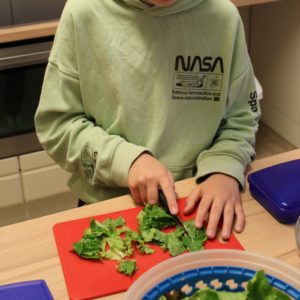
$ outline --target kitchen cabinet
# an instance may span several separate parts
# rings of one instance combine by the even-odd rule
[[[78,199],[70,190],[67,184],[70,174],[63,170],[47,155],[45,151],[39,151],[32,153],[22,155],[0,160],[0,226],[15,222],[19,222],[28,219],[76,207]]]
[[[11,0],[11,7],[13,16],[14,24],[19,24],[36,22],[54,19],[58,19],[60,16],[66,1],[67,0],[53,0],[49,1],[29,0],[23,1],[25,0]]]
[[[22,155],[19,157],[22,181],[23,184],[24,196],[25,201],[33,201],[39,199],[57,195],[65,193],[69,191],[67,184],[70,174],[61,169],[46,153],[45,151],[39,151],[39,152]]]
[[[15,174],[11,175],[5,176],[0,177],[0,189],[1,193],[0,208],[5,206],[23,203],[23,197],[22,192],[21,179],[19,174]]]
[[[22,172],[22,178],[24,193],[24,197],[25,201],[32,201],[47,197],[58,195],[69,191],[67,184],[70,174],[64,171],[57,165],[46,167],[34,170]]]
[[[0,3],[0,12],[1,10],[0,19],[0,26],[7,26],[12,25],[12,18],[10,6],[10,0],[1,0]]]
[[[22,190],[21,177],[19,171],[18,161],[17,157],[13,157],[6,159],[0,160],[0,192],[1,190],[0,199],[0,208],[10,205],[21,204],[23,203],[23,195]]]
[[[9,158],[0,160],[0,177],[2,176],[14,174],[19,172],[19,166],[17,157],[13,157]]]
[[[22,155],[19,157],[20,169],[24,172],[41,168],[54,165],[55,163],[52,158],[48,155],[47,155],[45,151],[39,151],[34,153],[26,154]]]

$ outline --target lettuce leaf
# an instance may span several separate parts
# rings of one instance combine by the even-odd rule
[[[118,266],[118,272],[123,273],[123,274],[128,276],[132,276],[133,274],[136,270],[136,260],[120,260]]]
[[[241,292],[223,291],[219,291],[208,288],[202,289],[195,292],[190,296],[183,297],[181,293],[177,293],[173,291],[161,296],[159,300],[215,300],[291,300],[291,298],[282,292],[275,288],[271,286],[268,279],[263,270],[258,270],[255,274],[252,279],[248,282],[246,290]]]
[[[147,204],[140,213],[139,213],[137,217],[139,224],[139,228],[138,228],[141,232],[155,228],[156,229],[162,229],[171,227],[177,224],[174,218],[164,210],[160,207],[157,205],[151,205]]]
[[[118,270],[126,275],[131,276],[135,270],[137,263],[126,259],[132,256],[135,248],[141,253],[149,255],[154,253],[154,250],[149,243],[156,244],[165,251],[169,251],[171,256],[175,256],[187,251],[201,250],[206,239],[205,231],[202,229],[197,229],[193,221],[186,222],[190,234],[188,235],[184,232],[183,227],[177,226],[175,230],[168,233],[163,232],[162,229],[173,227],[177,224],[174,217],[165,212],[166,211],[157,205],[146,205],[137,217],[139,225],[137,232],[126,226],[125,221],[122,217],[115,219],[107,218],[101,222],[91,218],[90,225],[84,232],[82,239],[73,245],[74,251],[80,256],[87,259],[104,259],[115,260],[119,262]]]
[[[249,281],[247,289],[247,295],[246,300],[287,300],[291,299],[288,296],[277,289],[272,287],[269,282],[264,272],[265,271],[258,271],[253,278]]]

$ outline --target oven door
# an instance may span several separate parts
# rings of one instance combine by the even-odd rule
[[[51,38],[11,43],[1,46],[0,53],[0,159],[2,158],[14,156],[40,150],[41,146],[38,141],[35,131],[34,124],[34,115],[38,105],[44,74],[53,40],[52,36]]]

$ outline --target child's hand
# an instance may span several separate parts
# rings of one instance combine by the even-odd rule
[[[236,217],[234,228],[237,233],[243,231],[245,224],[245,218],[240,196],[238,180],[224,174],[217,173],[211,175],[203,182],[196,187],[188,198],[186,204],[184,211],[185,215],[191,213],[197,203],[199,203],[195,219],[196,227],[201,228],[206,217],[209,216],[206,231],[208,238],[214,238],[216,234],[218,224],[221,217],[223,218],[223,226],[221,234],[223,239],[228,239],[230,236],[234,220]]]
[[[152,156],[146,153],[143,153],[134,161],[129,170],[128,175],[128,185],[132,196],[134,200],[138,202],[154,204],[158,202],[158,188],[162,189],[167,199],[169,206],[169,208],[172,214],[177,214],[178,208],[176,199],[175,190],[174,180],[172,175],[168,169],[160,162]]]

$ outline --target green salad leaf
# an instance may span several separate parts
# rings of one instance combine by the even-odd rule
[[[138,215],[137,217],[139,224],[139,231],[143,232],[143,231],[155,228],[158,229],[162,229],[171,227],[177,224],[174,218],[159,206],[157,205],[149,205],[148,203]]]
[[[110,218],[100,222],[92,218],[90,221],[90,226],[84,232],[82,239],[72,245],[74,250],[79,256],[88,259],[104,259],[115,260],[119,262],[117,270],[126,275],[130,276],[136,271],[136,261],[126,259],[132,257],[135,248],[141,253],[147,255],[152,254],[156,251],[151,247],[151,243],[157,245],[162,249],[169,252],[171,256],[175,256],[187,251],[194,251],[202,249],[206,239],[206,235],[204,229],[197,229],[193,221],[185,222],[189,232],[189,236],[180,225],[174,230],[168,233],[161,230],[176,226],[176,222],[173,216],[165,212],[166,211],[157,205],[146,205],[137,216],[138,224],[138,231],[135,231],[126,226],[125,221],[122,217],[114,220]]]
[[[92,259],[101,259],[100,252],[101,247],[102,249],[102,241],[98,239],[88,238],[82,238],[79,242],[75,243],[73,247],[76,253],[81,256],[85,258]]]
[[[263,271],[258,271],[260,272],[257,272],[253,279],[249,281],[247,289],[248,293],[247,294],[246,300],[287,300],[291,299],[288,296],[277,289],[273,288],[269,283],[268,279]]]
[[[123,274],[128,276],[132,276],[133,274],[136,270],[136,260],[120,260],[118,266],[118,271]]]
[[[181,292],[173,291],[161,296],[159,300],[219,300],[291,300],[291,298],[282,292],[275,288],[271,286],[265,273],[263,270],[258,270],[255,274],[253,278],[248,282],[246,291],[237,292],[225,291],[219,291],[208,288],[198,290],[189,296],[183,296]]]
[[[144,209],[138,214],[139,229],[143,237],[146,242],[151,242],[158,245],[163,249],[169,251],[171,256],[176,256],[186,251],[195,251],[203,249],[203,245],[207,238],[204,229],[197,229],[193,220],[185,222],[189,235],[184,230],[181,226],[177,226],[175,230],[169,233],[162,232],[161,229],[172,227],[177,224],[174,218],[159,206],[155,205],[154,206],[146,205]]]

